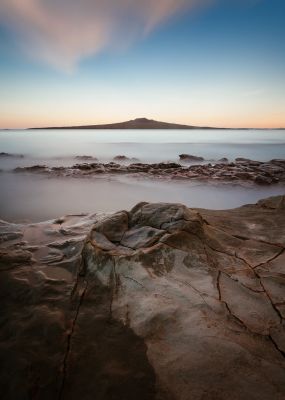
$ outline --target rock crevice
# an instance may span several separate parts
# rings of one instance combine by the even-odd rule
[[[0,260],[1,272],[0,290],[1,306],[0,361],[4,368],[0,376],[0,388],[4,400],[19,398],[56,398],[60,400],[86,400],[95,397],[99,400],[170,400],[246,398],[256,400],[282,400],[285,395],[285,280],[284,267],[285,227],[284,196],[233,210],[219,211],[191,209],[179,204],[155,203],[140,203],[128,212],[124,211],[105,216],[75,216],[63,219],[60,231],[56,222],[27,225],[4,224],[5,238],[0,245]]]

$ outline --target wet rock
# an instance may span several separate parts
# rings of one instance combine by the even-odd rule
[[[114,157],[113,160],[116,161],[124,162],[125,161],[130,161],[130,158],[126,156],[122,155],[118,155]]]
[[[18,167],[13,170],[16,172],[21,172],[25,171],[30,172],[41,172],[48,171],[48,167],[45,165],[33,165],[35,166],[23,167]]]
[[[83,170],[83,171],[87,170],[91,170],[92,169],[92,165],[87,163],[82,163],[84,164],[76,164],[73,166],[71,167],[74,169]]]
[[[76,156],[75,159],[82,161],[88,161],[92,160],[94,161],[98,161],[98,159],[96,157],[85,155],[81,156]]]
[[[273,159],[269,162],[272,164],[280,165],[280,166],[284,167],[285,165],[285,160],[283,159]]]
[[[159,163],[152,166],[155,168],[164,170],[167,169],[180,169],[181,167],[181,165],[177,163],[167,162],[169,163]]]
[[[24,158],[24,155],[20,154],[13,154],[4,152],[0,152],[0,158]]]
[[[253,161],[247,158],[239,157],[234,160],[238,163],[240,162],[243,163],[249,163]]]
[[[262,175],[257,175],[255,178],[255,182],[260,185],[270,185],[272,183],[272,179],[270,177]]]
[[[220,159],[219,158],[218,162],[227,163],[228,163],[229,159],[228,161],[228,158],[224,157]]]
[[[204,158],[202,157],[186,154],[180,154],[179,157],[180,160],[186,162],[197,162],[204,161]]]
[[[76,164],[71,167],[57,167],[49,168],[45,166],[20,167],[14,170],[18,172],[36,172],[48,174],[53,174],[57,176],[90,177],[100,174],[130,174],[145,178],[166,179],[171,179],[176,180],[183,179],[189,179],[202,181],[227,182],[234,181],[242,186],[244,182],[254,184],[267,185],[285,182],[285,163],[280,162],[283,160],[272,160],[272,162],[265,162],[253,161],[239,158],[237,163],[224,162],[212,164],[210,163],[202,165],[194,163],[188,167],[172,162],[166,162],[147,164],[138,162],[134,163],[126,164],[118,162],[100,163],[84,163]],[[187,157],[189,155],[180,155]]]

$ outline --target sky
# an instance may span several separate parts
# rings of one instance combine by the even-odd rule
[[[285,126],[285,0],[103,0],[8,0],[0,0],[0,128],[17,128],[93,124],[119,122],[140,117],[199,126],[275,128]]]

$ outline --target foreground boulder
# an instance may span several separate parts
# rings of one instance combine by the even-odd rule
[[[129,212],[123,211],[110,215],[72,216],[41,224],[23,225],[0,223],[1,316],[0,357],[1,372],[0,385],[2,399],[96,399],[219,400],[237,399],[280,400],[285,399],[285,277],[284,273],[285,253],[285,196],[279,196],[233,210],[219,211],[191,209],[179,204],[160,203],[156,204],[140,203]]]

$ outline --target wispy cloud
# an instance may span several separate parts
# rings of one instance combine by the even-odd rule
[[[5,23],[8,28],[14,34],[19,45],[31,56],[63,70],[71,70],[79,60],[85,57],[96,54],[105,48],[129,44],[141,36],[146,35],[158,25],[178,13],[188,9],[206,4],[210,0],[79,0],[0,0],[0,22]]]

